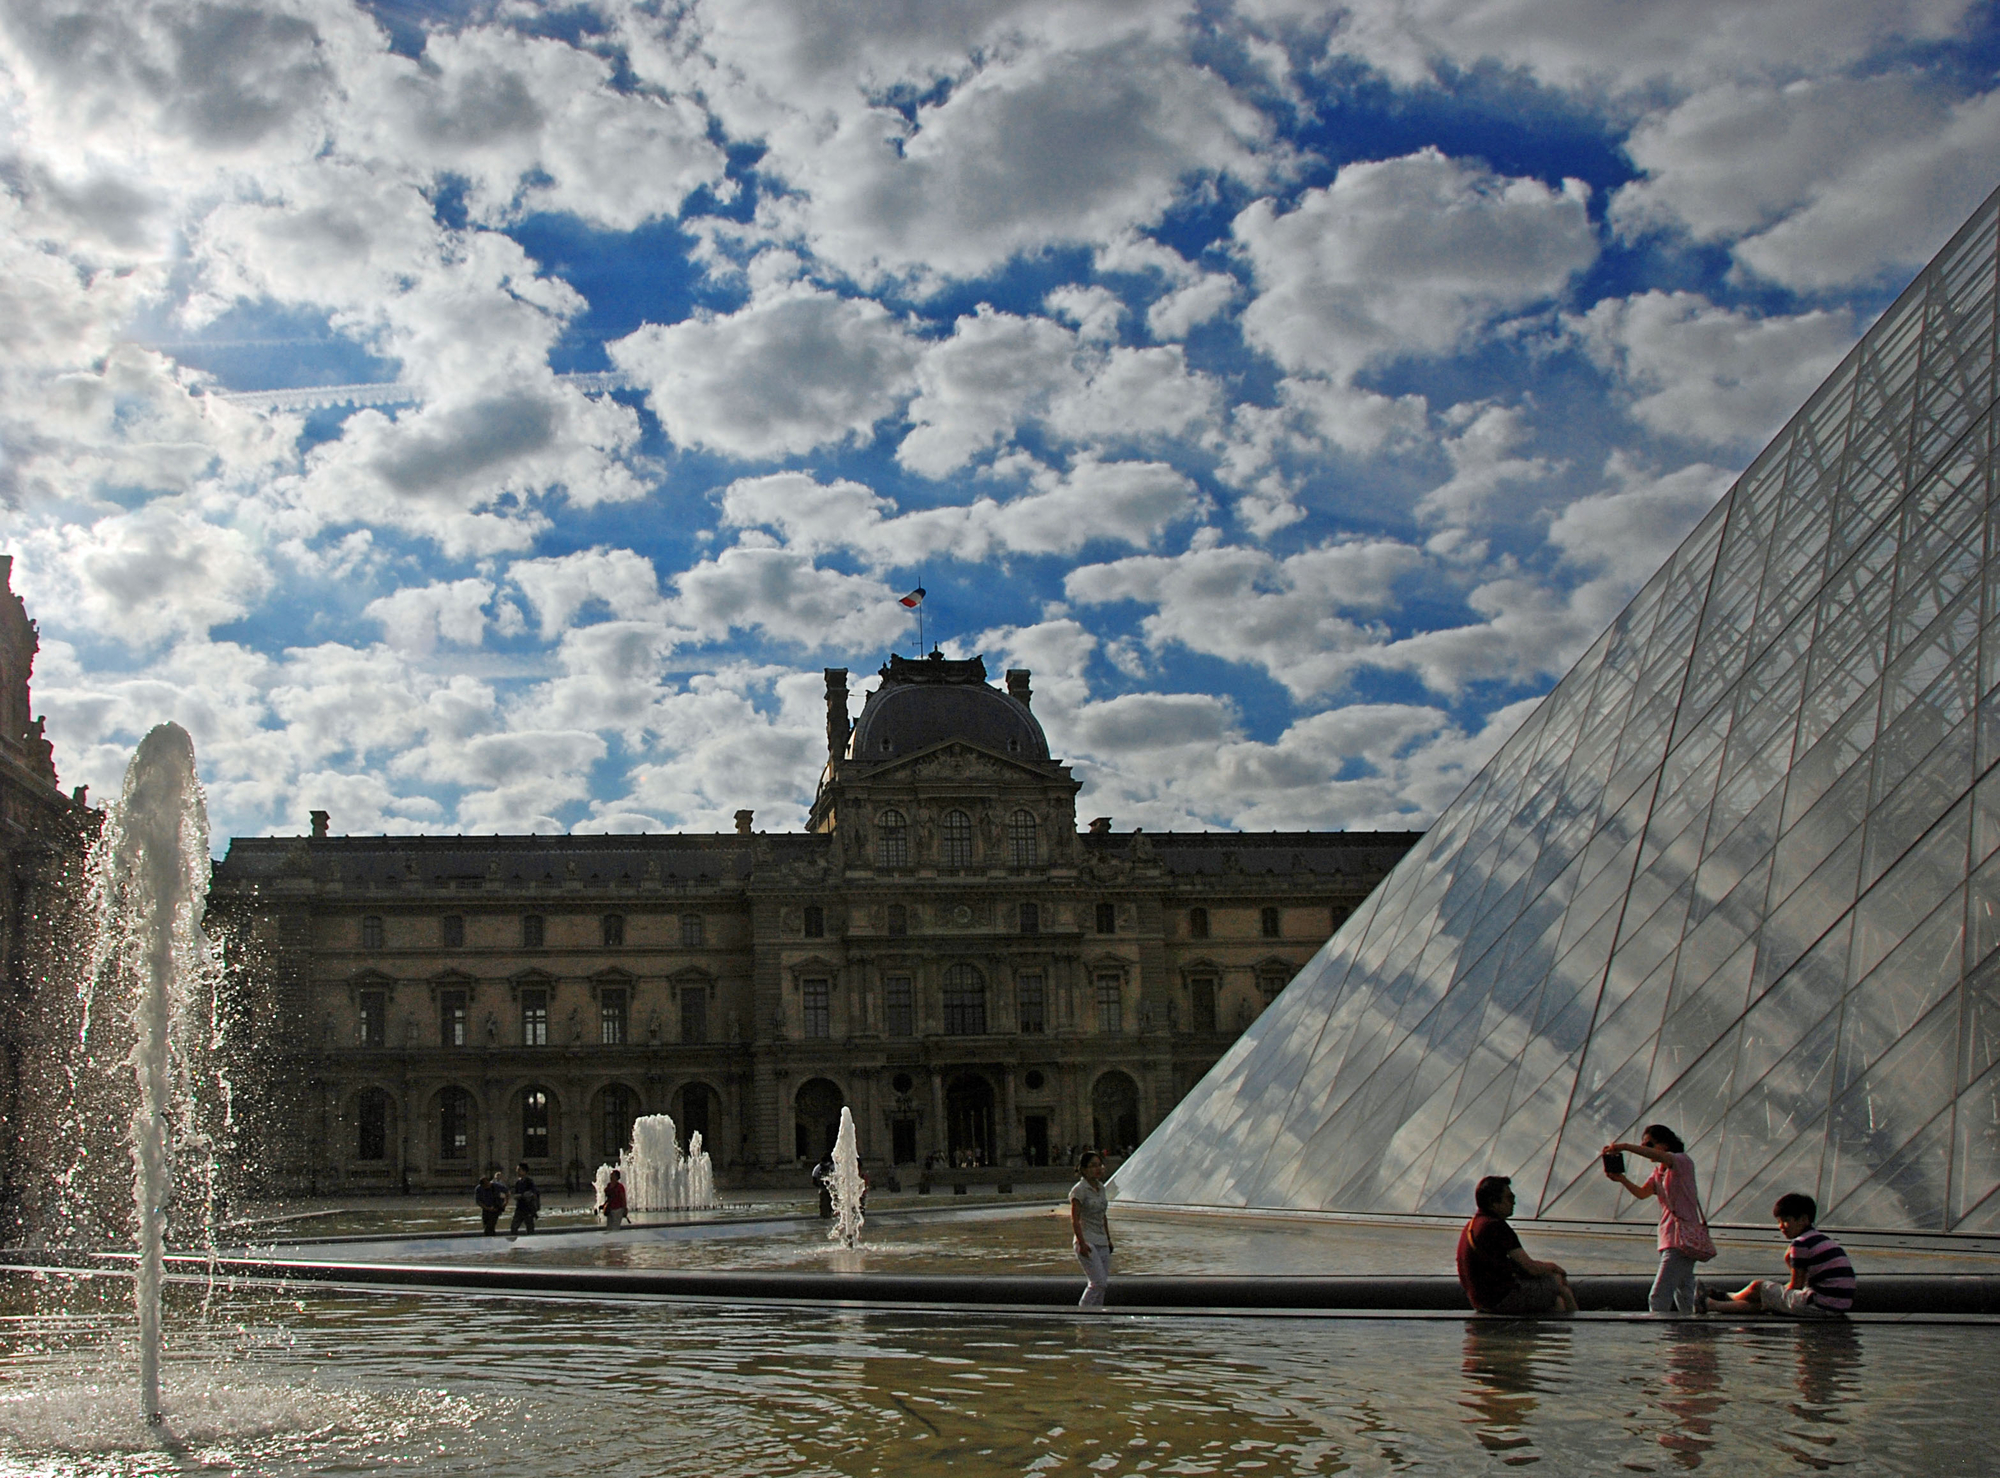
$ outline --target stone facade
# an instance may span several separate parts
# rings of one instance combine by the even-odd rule
[[[265,1042],[259,1055],[292,1084],[288,1159],[314,1189],[462,1188],[482,1164],[527,1159],[538,1175],[562,1180],[617,1152],[634,1114],[670,1112],[684,1131],[700,1128],[725,1183],[791,1183],[827,1147],[842,1104],[854,1110],[863,1158],[872,1165],[980,1162],[995,1179],[1086,1145],[1133,1146],[1169,1110],[1415,841],[1415,833],[1143,834],[1075,824],[1073,775],[1048,755],[1025,672],[1009,672],[1007,693],[987,685],[982,663],[893,659],[851,728],[845,671],[828,671],[829,759],[805,834],[755,834],[745,812],[734,835],[337,838],[317,812],[312,837],[237,839],[216,873],[211,916],[229,937]]]

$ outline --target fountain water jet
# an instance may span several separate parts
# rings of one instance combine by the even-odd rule
[[[843,1105],[833,1155],[833,1168],[826,1181],[835,1214],[827,1237],[849,1248],[858,1247],[865,1218],[863,1207],[865,1184],[860,1170],[854,1125],[850,1109]]]
[[[167,1216],[180,1152],[195,1151],[202,1227],[213,1249],[215,1148],[196,1089],[203,1074],[196,1064],[219,1048],[215,958],[200,924],[210,875],[207,819],[190,736],[170,722],[147,733],[128,768],[121,799],[111,810],[92,856],[98,936],[87,990],[93,994],[121,985],[133,991],[131,1063],[138,1096],[131,1122],[137,1254],[136,1303],[140,1358],[140,1400],[146,1421],[160,1422],[161,1291]],[[223,1126],[228,1124],[227,1080],[221,1078]]]
[[[681,1152],[674,1120],[669,1115],[645,1115],[633,1121],[631,1147],[621,1155],[618,1164],[631,1212],[709,1209],[716,1205],[712,1164],[697,1130],[691,1137],[687,1154]],[[601,1205],[612,1168],[609,1164],[600,1167],[595,1178],[597,1201]]]

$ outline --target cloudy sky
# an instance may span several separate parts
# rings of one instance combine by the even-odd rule
[[[1081,812],[1154,828],[1412,827],[1430,820],[2000,175],[2000,15],[1970,0],[1105,0],[589,0],[557,6],[328,0],[0,0],[0,539],[44,638],[35,687],[65,783],[112,789],[138,736],[171,717],[195,734],[219,835],[301,831],[316,806],[343,832],[725,829],[740,806],[772,830],[799,826],[823,757],[822,666],[872,670],[917,637],[897,598],[922,580],[933,640],[1035,673],[1037,712],[1086,785]]]

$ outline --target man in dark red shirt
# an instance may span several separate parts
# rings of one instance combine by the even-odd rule
[[[1458,1278],[1472,1306],[1481,1313],[1516,1315],[1572,1314],[1578,1306],[1562,1267],[1530,1258],[1507,1219],[1516,1207],[1509,1177],[1489,1176],[1479,1181],[1475,1189],[1477,1212],[1462,1231],[1456,1254]]]

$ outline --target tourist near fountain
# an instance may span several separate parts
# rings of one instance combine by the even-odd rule
[[[847,1248],[859,1246],[865,1215],[863,1205],[866,1186],[859,1165],[854,1122],[849,1108],[843,1105],[833,1155],[833,1168],[826,1180],[833,1207],[833,1223],[827,1237]]]
[[[709,1209],[717,1205],[711,1158],[703,1147],[703,1135],[697,1130],[690,1138],[687,1153],[681,1152],[676,1126],[670,1115],[647,1115],[633,1121],[631,1147],[622,1153],[616,1166],[626,1190],[631,1213]],[[601,1164],[595,1176],[595,1205],[602,1205],[614,1166]]]

